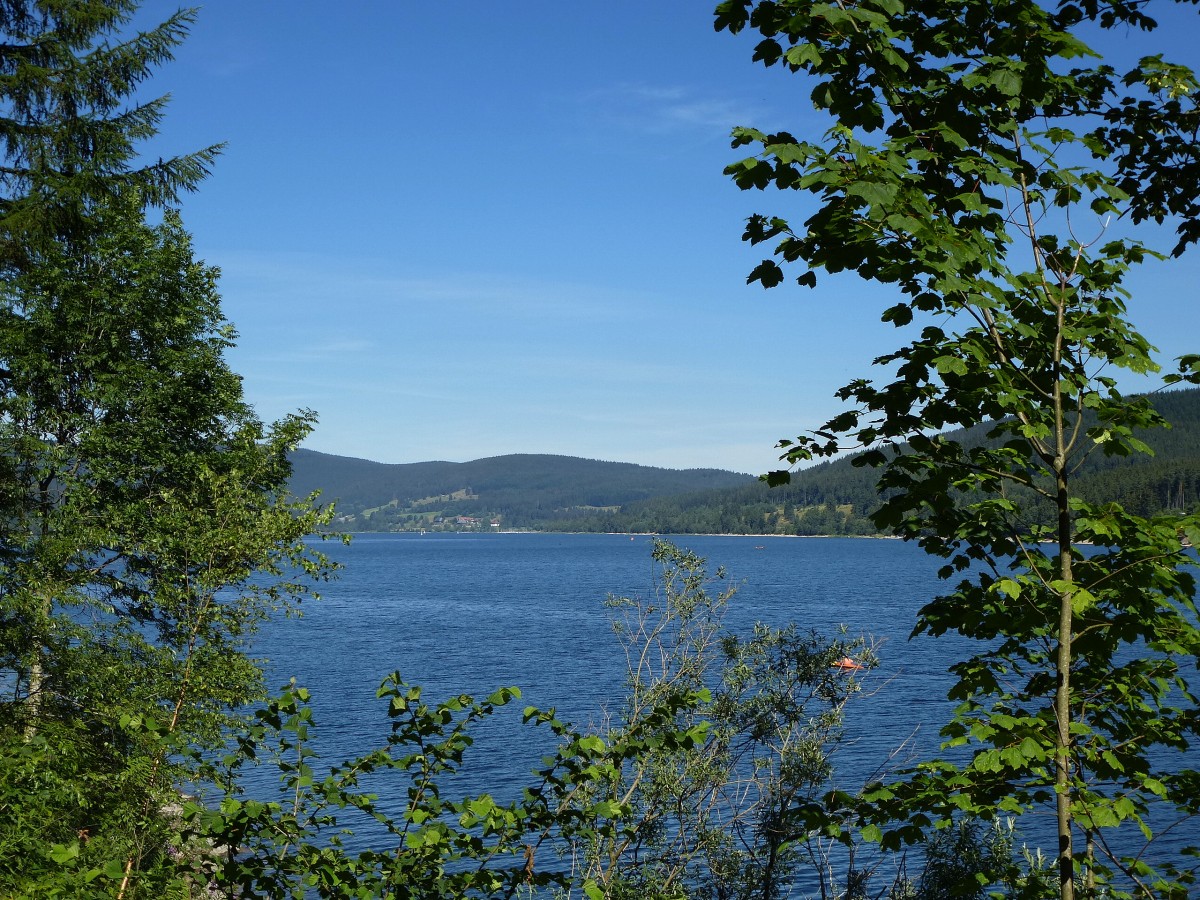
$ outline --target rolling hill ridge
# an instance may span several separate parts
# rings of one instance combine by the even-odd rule
[[[293,454],[290,488],[298,496],[320,489],[323,499],[338,502],[339,526],[350,530],[381,531],[474,527],[492,528],[492,521],[507,529],[541,529],[552,519],[616,511],[632,503],[660,497],[756,483],[752,475],[712,469],[678,470],[554,455],[516,454],[459,463],[437,461],[406,464],[387,464],[302,450]]]
[[[790,485],[773,488],[749,475],[714,469],[675,470],[562,456],[525,454],[494,457],[465,463],[435,462],[386,464],[301,450],[294,453],[291,489],[298,495],[321,489],[324,499],[338,502],[339,528],[350,531],[377,531],[453,529],[682,533],[721,533],[818,535],[875,533],[868,516],[879,502],[876,470],[854,466],[852,456],[824,463],[794,474]],[[1152,401],[1173,427],[1138,435],[1154,449],[1155,456],[1106,457],[1095,453],[1077,475],[1079,494],[1092,501],[1117,501],[1133,513],[1146,514],[1169,509],[1192,509],[1200,502],[1200,388],[1158,393]],[[982,442],[986,428],[954,436],[968,444]]]

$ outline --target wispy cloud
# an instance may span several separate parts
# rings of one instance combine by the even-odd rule
[[[253,253],[221,250],[222,290],[236,321],[240,304],[251,301],[277,312],[280,304],[326,318],[332,309],[343,322],[365,315],[379,321],[398,314],[407,318],[502,315],[506,320],[557,320],[567,322],[632,324],[644,320],[655,307],[644,291],[540,278],[481,272],[451,272],[436,274],[397,270],[394,264],[382,260],[356,259],[348,261],[285,252]]]
[[[591,117],[600,121],[648,133],[658,134],[703,131],[722,138],[735,125],[754,119],[762,111],[729,97],[705,95],[695,88],[662,85],[658,86],[627,83],[592,92],[583,98],[583,106]]]

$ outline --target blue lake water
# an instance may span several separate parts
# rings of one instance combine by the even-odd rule
[[[611,628],[611,611],[602,604],[608,595],[653,596],[657,566],[650,560],[651,539],[642,535],[452,534],[357,535],[349,547],[327,543],[323,548],[345,566],[338,580],[321,588],[322,599],[306,605],[303,618],[273,622],[257,644],[273,686],[293,677],[313,691],[324,751],[332,757],[349,756],[378,742],[384,709],[374,693],[382,677],[395,670],[435,699],[463,692],[484,696],[500,686],[520,686],[524,704],[557,708],[561,717],[584,725],[622,699],[626,663]],[[918,607],[944,585],[935,576],[937,564],[911,545],[888,540],[694,536],[674,541],[709,559],[710,570],[722,565],[738,591],[726,621],[734,630],[747,630],[757,621],[831,633],[842,626],[881,641],[881,667],[867,680],[867,689],[880,688],[878,695],[862,698],[850,724],[860,742],[891,750],[897,738],[921,726],[931,742],[945,707],[949,642],[907,641]]]
[[[463,534],[357,535],[350,546],[326,544],[322,548],[345,567],[339,580],[322,587],[323,599],[306,604],[303,618],[270,622],[257,644],[273,687],[293,677],[312,690],[321,758],[333,764],[383,744],[388,733],[384,704],[374,698],[382,677],[397,669],[409,683],[420,684],[433,701],[466,691],[482,698],[500,686],[518,685],[524,694],[507,717],[485,731],[460,785],[463,793],[516,790],[545,750],[541,733],[517,724],[522,706],[556,707],[561,717],[582,725],[600,721],[606,708],[616,709],[623,695],[625,661],[603,601],[608,595],[651,596],[656,585],[650,538],[615,535]],[[918,607],[946,587],[935,575],[938,564],[910,545],[894,540],[694,536],[673,539],[726,570],[739,590],[726,621],[733,630],[747,630],[757,621],[831,633],[841,626],[879,641],[880,667],[865,678],[865,694],[848,708],[848,741],[835,758],[840,786],[853,790],[907,738],[925,755],[938,744],[937,731],[948,715],[946,666],[969,651],[970,643],[954,638],[908,640]]]

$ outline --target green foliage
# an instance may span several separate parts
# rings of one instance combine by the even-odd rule
[[[217,744],[236,707],[261,696],[261,673],[243,652],[254,628],[272,609],[294,606],[329,565],[302,540],[326,522],[329,514],[286,495],[287,457],[313,424],[305,413],[265,428],[243,400],[240,381],[223,359],[235,333],[220,313],[216,270],[195,261],[189,236],[172,210],[152,227],[142,215],[147,204],[161,205],[199,180],[216,149],[136,169],[137,143],[152,134],[164,102],[131,100],[154,65],[168,58],[191,18],[186,12],[124,42],[117,35],[136,6],[126,0],[53,3],[2,1],[0,21],[6,43],[0,61],[0,126],[6,162],[0,177],[0,738],[0,869],[5,896],[162,897],[189,892],[168,852],[179,829],[167,812],[194,766],[190,752]]]
[[[909,343],[876,361],[888,371],[884,384],[858,379],[838,392],[852,406],[812,435],[781,443],[788,463],[862,447],[864,464],[882,467],[876,524],[944,558],[955,588],[923,608],[916,630],[936,635],[951,631],[980,640],[984,649],[955,666],[958,712],[945,731],[948,754],[873,794],[885,847],[920,838],[925,826],[967,816],[1017,815],[1053,806],[1058,832],[1058,891],[1174,896],[1195,879],[1182,859],[1151,867],[1145,855],[1110,851],[1109,830],[1155,835],[1147,813],[1184,819],[1197,814],[1196,773],[1178,753],[1195,741],[1199,718],[1188,678],[1200,651],[1191,545],[1200,534],[1197,515],[1142,515],[1083,496],[1076,475],[1088,457],[1127,457],[1147,450],[1139,434],[1164,423],[1148,399],[1123,396],[1112,372],[1155,373],[1153,349],[1128,320],[1123,278],[1152,252],[1133,238],[1104,236],[1109,215],[1138,222],[1176,216],[1178,255],[1200,236],[1200,194],[1191,142],[1200,114],[1194,73],[1151,56],[1121,72],[1102,62],[1081,36],[1088,28],[1156,27],[1140,3],[1061,4],[869,0],[853,6],[732,0],[717,8],[717,29],[759,31],[755,59],[809,76],[812,104],[834,122],[818,142],[740,127],[733,142],[758,151],[727,169],[739,187],[799,190],[818,203],[800,229],[778,216],[752,216],[744,238],[775,250],[748,278],[770,288],[784,278],[779,262],[802,265],[801,284],[815,286],[820,272],[850,271],[895,290],[882,319],[918,332]],[[986,443],[971,446],[945,431],[986,428]],[[1167,382],[1196,380],[1192,357]]]
[[[240,382],[223,361],[232,333],[220,315],[214,271],[193,261],[189,238],[172,212],[156,227],[143,224],[137,199],[120,199],[95,205],[90,215],[103,227],[84,255],[68,241],[47,242],[36,256],[38,265],[10,273],[0,286],[5,318],[0,349],[7,375],[0,401],[0,457],[6,461],[2,516],[6,537],[0,569],[0,663],[6,695],[0,715],[5,734],[47,747],[40,757],[49,791],[30,794],[46,804],[31,807],[57,831],[64,847],[79,834],[80,854],[58,861],[102,895],[157,896],[153,872],[162,855],[163,816],[187,763],[172,750],[216,743],[237,707],[261,696],[261,673],[245,654],[248,637],[271,610],[292,607],[329,565],[301,540],[328,520],[328,513],[289,498],[285,489],[287,455],[309,430],[311,416],[296,416],[267,430],[242,400]],[[116,847],[130,855],[115,889],[85,865],[93,853],[110,858]],[[13,851],[8,857],[19,872],[36,872],[29,857]],[[17,766],[28,749],[17,744],[4,760]],[[41,884],[27,888],[33,897],[50,890]],[[14,823],[13,840],[29,839]],[[20,845],[36,856],[38,841]]]
[[[652,554],[661,566],[661,586],[653,599],[615,598],[609,603],[621,613],[615,624],[629,667],[629,691],[625,707],[605,735],[616,745],[668,705],[679,711],[665,722],[666,734],[684,733],[704,736],[695,746],[676,747],[665,741],[622,766],[615,779],[590,786],[603,799],[628,811],[627,827],[586,847],[587,872],[609,897],[673,897],[772,898],[786,895],[791,880],[801,867],[814,871],[827,889],[834,889],[832,870],[825,866],[828,841],[848,837],[846,813],[824,803],[832,772],[830,753],[841,742],[844,705],[861,689],[857,674],[835,664],[852,656],[864,671],[873,666],[874,656],[862,641],[828,640],[792,627],[778,630],[759,624],[744,638],[726,630],[722,622],[734,588],[711,591],[726,577],[721,570],[710,580],[702,557],[659,540]],[[711,704],[702,707],[680,701],[699,694],[712,697]]]
[[[0,884],[6,898],[111,898],[120,892],[129,857],[137,858],[136,883],[126,895],[145,897],[188,897],[188,876],[179,868],[179,824],[167,807],[176,790],[169,777],[180,770],[154,765],[163,753],[184,749],[164,731],[162,723],[123,715],[117,720],[79,723],[52,723],[30,738],[6,729],[0,736]],[[103,742],[88,731],[102,730]]]
[[[39,255],[40,266],[12,275],[0,285],[7,321],[0,333],[0,351],[8,371],[0,432],[4,459],[11,463],[5,494],[5,560],[0,575],[6,609],[2,665],[15,674],[18,702],[8,713],[28,725],[58,709],[76,709],[105,684],[127,684],[126,671],[160,673],[160,684],[130,679],[149,694],[121,690],[134,709],[144,702],[159,702],[194,672],[217,709],[254,697],[255,681],[236,650],[265,611],[303,593],[303,570],[324,565],[299,542],[322,518],[307,504],[285,500],[286,454],[309,431],[311,416],[294,417],[267,431],[241,399],[240,382],[221,357],[233,334],[220,315],[214,271],[193,262],[189,238],[172,213],[157,227],[143,225],[135,201],[119,201],[92,211],[105,233],[84,257],[56,242]]]
[[[306,690],[292,685],[257,714],[257,724],[237,737],[238,748],[224,760],[230,775],[265,755],[280,771],[280,800],[247,799],[235,788],[216,805],[189,804],[184,811],[192,833],[226,852],[200,862],[200,874],[240,897],[401,897],[444,898],[513,896],[548,887],[568,888],[576,876],[562,856],[568,846],[628,831],[625,806],[596,797],[590,787],[614,780],[623,765],[657,747],[676,751],[694,745],[698,735],[669,726],[680,709],[701,702],[696,695],[664,701],[636,728],[611,741],[576,731],[550,713],[526,706],[521,716],[528,727],[547,728],[559,747],[538,766],[533,780],[514,797],[497,798],[488,793],[452,799],[453,778],[469,762],[473,729],[521,696],[516,688],[501,689],[482,702],[464,694],[433,705],[423,700],[421,688],[405,684],[397,672],[384,681],[377,695],[386,702],[391,734],[383,747],[318,774],[310,731],[314,724]],[[348,849],[343,840],[356,829],[378,835],[374,846],[358,851]],[[593,893],[596,883],[584,879],[580,889]]]
[[[0,176],[0,265],[24,265],[27,252],[46,240],[71,235],[82,240],[97,227],[88,214],[92,204],[132,190],[146,203],[160,207],[173,202],[181,191],[192,190],[206,174],[220,147],[214,146],[192,154],[135,166],[139,143],[153,135],[165,109],[167,97],[135,102],[133,98],[155,67],[169,60],[193,19],[194,11],[180,10],[158,26],[123,40],[118,35],[138,6],[137,0],[83,0],[49,3],[32,0],[0,1],[0,30],[5,48],[0,58],[0,146],[6,161]]]
[[[924,861],[921,876],[915,884],[907,885],[904,895],[917,900],[941,900],[946,897],[964,900],[982,900],[986,897],[1037,898],[1052,896],[1055,888],[1053,866],[1039,851],[1033,852],[1024,847],[1017,853],[1013,821],[993,820],[987,828],[976,819],[959,819],[929,836],[921,845]]]

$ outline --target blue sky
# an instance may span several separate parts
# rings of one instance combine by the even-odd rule
[[[776,467],[775,441],[817,426],[840,408],[832,392],[900,342],[893,329],[876,321],[886,296],[849,278],[823,279],[816,293],[793,285],[766,292],[744,280],[762,255],[740,241],[743,220],[758,210],[804,219],[798,196],[742,194],[722,175],[734,124],[819,136],[827,124],[811,111],[802,79],[751,63],[752,40],[713,32],[709,4],[673,0],[567,3],[267,2],[263,0],[215,0],[203,7],[190,37],[150,86],[174,98],[153,153],[178,153],[223,140],[229,144],[212,177],[182,207],[200,257],[221,268],[225,312],[241,333],[230,363],[244,376],[247,397],[267,420],[304,407],[320,414],[311,449],[387,462],[462,461],[515,452],[554,453],[678,468],[715,467],[758,473]],[[1139,273],[1132,317],[1168,357],[1197,350],[1196,260]],[[1193,57],[1200,26],[1193,9],[1166,37]],[[160,20],[176,6],[147,1],[137,22]]]

